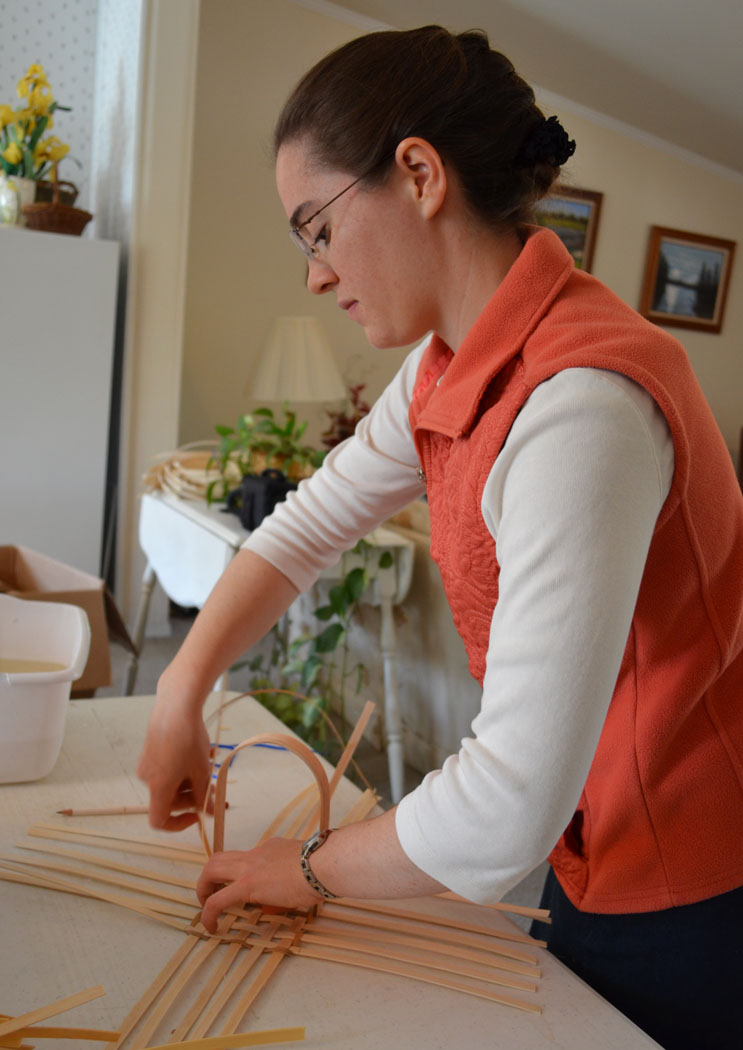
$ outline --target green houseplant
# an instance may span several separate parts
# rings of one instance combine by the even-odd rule
[[[365,667],[351,658],[348,635],[362,597],[374,575],[373,548],[362,540],[353,550],[356,557],[330,590],[326,600],[312,611],[319,628],[290,639],[286,622],[276,626],[259,654],[235,664],[231,670],[250,669],[250,689],[260,702],[318,751],[333,759],[339,741],[328,725],[332,713],[340,724],[341,739],[346,729],[346,701],[351,690],[359,695],[365,678]],[[256,474],[267,468],[278,468],[291,480],[299,480],[320,466],[326,453],[304,443],[307,422],[299,422],[295,413],[284,403],[281,417],[264,406],[240,417],[235,427],[216,425],[220,442],[209,463],[219,471],[219,478],[208,485],[207,501],[223,502],[245,474]],[[387,568],[391,556],[383,554],[376,564]]]
[[[338,725],[341,738],[345,738],[347,727],[346,712],[349,699],[360,694],[368,677],[365,666],[353,659],[349,639],[351,627],[358,618],[362,598],[373,579],[377,568],[388,568],[393,561],[388,551],[377,558],[370,544],[362,540],[353,549],[348,568],[342,567],[340,578],[329,590],[326,600],[312,610],[312,616],[321,625],[290,639],[286,623],[277,625],[271,634],[268,646],[256,655],[235,665],[234,669],[248,667],[251,673],[250,688],[264,705],[316,750],[332,760],[338,758],[338,738],[327,728],[331,717]]]
[[[220,478],[210,483],[207,490],[207,502],[223,501],[243,475],[259,473],[266,468],[273,467],[280,470],[291,480],[297,480],[308,475],[322,463],[325,453],[303,443],[307,422],[298,422],[296,414],[285,403],[282,408],[283,418],[277,418],[272,409],[265,407],[258,408],[251,413],[240,416],[235,427],[218,424],[215,428],[220,440],[218,449],[209,462],[219,470]]]

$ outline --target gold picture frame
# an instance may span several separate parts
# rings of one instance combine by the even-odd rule
[[[603,197],[601,192],[557,185],[551,193],[536,205],[536,219],[538,223],[553,230],[561,240],[573,258],[576,268],[591,273],[594,251]]]

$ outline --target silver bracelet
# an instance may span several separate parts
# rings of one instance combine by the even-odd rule
[[[318,881],[311,869],[309,862],[310,855],[323,845],[334,829],[325,829],[315,833],[303,843],[300,854],[300,865],[304,876],[310,887],[326,899],[336,899],[337,895],[330,892]]]

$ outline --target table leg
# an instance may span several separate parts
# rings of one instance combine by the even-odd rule
[[[396,640],[394,623],[393,602],[390,596],[380,593],[381,631],[380,645],[383,662],[385,723],[390,784],[390,793],[393,804],[399,802],[404,793],[404,751],[402,725],[397,689],[396,670]],[[377,583],[381,582],[378,576]]]
[[[135,652],[129,655],[122,695],[129,696],[133,693],[138,670],[138,655],[141,651],[143,645],[146,625],[152,593],[156,579],[156,574],[152,566],[148,561],[143,577],[137,614],[132,638],[135,648]]]

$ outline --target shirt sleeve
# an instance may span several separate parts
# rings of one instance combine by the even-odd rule
[[[499,599],[492,618],[481,709],[459,751],[398,805],[395,824],[403,850],[418,867],[458,893],[478,902],[495,902],[547,857],[571,818],[582,792],[616,681],[656,520],[670,487],[673,470],[672,438],[664,417],[647,392],[623,376],[598,370],[576,369],[561,372],[535,389],[517,418],[486,483],[480,509],[498,548]]]
[[[297,487],[241,546],[259,554],[281,571],[302,592],[312,585],[323,570],[336,562],[340,555],[392,514],[425,492],[425,488],[417,473],[419,464],[408,417],[408,411],[419,362],[428,338],[408,355],[400,370],[368,414],[358,424],[355,434],[331,451],[326,457],[321,468]]]

